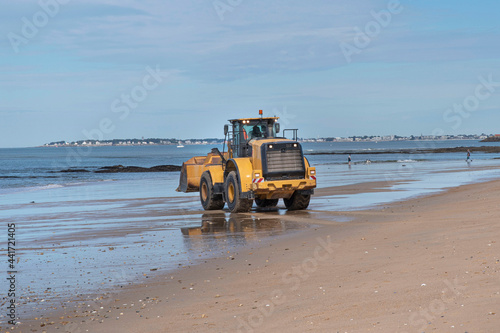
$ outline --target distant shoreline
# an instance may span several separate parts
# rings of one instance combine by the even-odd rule
[[[208,139],[189,139],[185,140],[173,139],[124,139],[102,140],[82,140],[74,142],[58,141],[45,144],[37,147],[89,147],[112,146],[141,146],[166,145],[170,146],[203,145],[215,145],[224,143],[223,139],[210,138]],[[455,141],[476,140],[482,142],[498,142],[500,140],[493,136],[486,137],[484,136],[471,135],[467,136],[445,136],[441,137],[425,136],[396,137],[394,136],[381,137],[377,136],[372,136],[340,138],[307,138],[298,139],[299,142],[306,143],[320,143],[327,142],[336,143],[359,142],[396,142],[407,141],[424,142],[447,141]]]
[[[222,144],[224,140],[220,139],[203,139],[197,140],[193,139],[189,140],[165,139],[128,139],[124,140],[120,139],[115,139],[111,140],[92,140],[71,142],[61,141],[47,143],[41,146],[36,147],[89,147],[112,146],[143,146],[164,145],[173,146],[196,145],[201,145]]]
[[[121,147],[142,146],[178,146],[178,144],[86,144],[84,145],[74,144],[54,145],[44,144],[46,145],[32,147],[35,148],[47,148],[54,147],[58,148],[71,147]],[[182,145],[188,146],[207,145],[218,144],[222,144],[222,142],[220,143],[194,143],[190,144],[182,143]]]

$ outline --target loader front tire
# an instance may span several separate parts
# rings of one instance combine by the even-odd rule
[[[288,210],[302,210],[307,208],[310,202],[310,195],[305,195],[301,194],[296,191],[295,191],[292,196],[288,199],[285,198],[284,201],[285,205]]]
[[[253,200],[251,199],[241,198],[241,194],[240,187],[237,174],[235,171],[231,171],[227,177],[224,186],[225,193],[226,197],[226,201],[229,209],[232,213],[246,212],[250,211],[253,204]]]
[[[202,175],[200,181],[200,200],[202,205],[205,210],[221,210],[224,206],[224,202],[222,194],[215,194],[210,173],[206,170]]]

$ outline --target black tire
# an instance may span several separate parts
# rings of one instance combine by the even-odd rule
[[[250,211],[253,204],[253,199],[245,199],[241,198],[241,193],[237,175],[236,171],[231,171],[227,177],[224,184],[224,188],[226,199],[227,204],[229,209],[232,213],[245,212]]]
[[[200,181],[200,200],[202,205],[205,210],[221,210],[224,206],[224,202],[222,194],[215,194],[214,189],[212,184],[212,180],[209,172],[205,171],[202,175]]]
[[[305,195],[301,194],[296,191],[295,191],[292,196],[288,199],[285,198],[284,201],[285,205],[288,210],[302,210],[307,208],[310,202],[310,195]]]
[[[269,208],[276,207],[279,201],[279,199],[265,199],[255,198],[255,202],[258,207],[263,208]]]

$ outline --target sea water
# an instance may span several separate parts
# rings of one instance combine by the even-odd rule
[[[204,156],[214,147],[203,145],[186,145],[183,149],[170,145],[153,146],[47,147],[0,149],[0,199],[7,203],[13,193],[46,190],[64,187],[73,187],[73,192],[81,190],[78,186],[87,185],[94,185],[99,182],[116,182],[107,186],[112,187],[118,182],[143,182],[151,195],[175,195],[178,179],[178,173],[94,173],[100,167],[117,165],[148,167],[167,164],[179,165],[193,156]],[[417,168],[421,167],[430,172],[441,170],[470,167],[465,163],[466,149],[462,153],[386,154],[373,152],[408,150],[478,146],[496,146],[500,143],[482,143],[476,140],[445,140],[441,141],[394,141],[372,142],[332,142],[302,143],[304,153],[312,165],[321,170],[328,171],[332,170],[337,174],[332,177],[326,172],[327,180],[317,182],[320,187],[351,183],[357,179],[379,181],[384,173],[392,173],[403,165]],[[477,152],[473,154],[473,167],[496,165],[499,154]],[[348,152],[356,152],[352,156],[352,165],[356,167],[351,178],[348,174],[337,177],[339,171],[344,173]],[[163,189],[158,193],[153,185],[154,181],[165,181]],[[69,169],[84,169],[91,172],[60,172]],[[359,168],[369,160],[371,163],[370,168]],[[113,195],[126,195],[122,191]],[[327,153],[324,155],[315,155],[319,153]],[[222,145],[217,147],[222,151]]]

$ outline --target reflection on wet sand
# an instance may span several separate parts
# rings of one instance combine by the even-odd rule
[[[245,214],[231,214],[223,212],[216,212],[214,213],[204,213],[201,218],[201,226],[197,227],[189,227],[181,228],[181,231],[184,236],[184,240],[191,248],[208,247],[213,250],[223,246],[245,245],[250,241],[254,241],[262,239],[266,237],[282,234],[291,230],[295,230],[308,227],[306,225],[284,220],[278,215],[274,215],[267,217]]]

